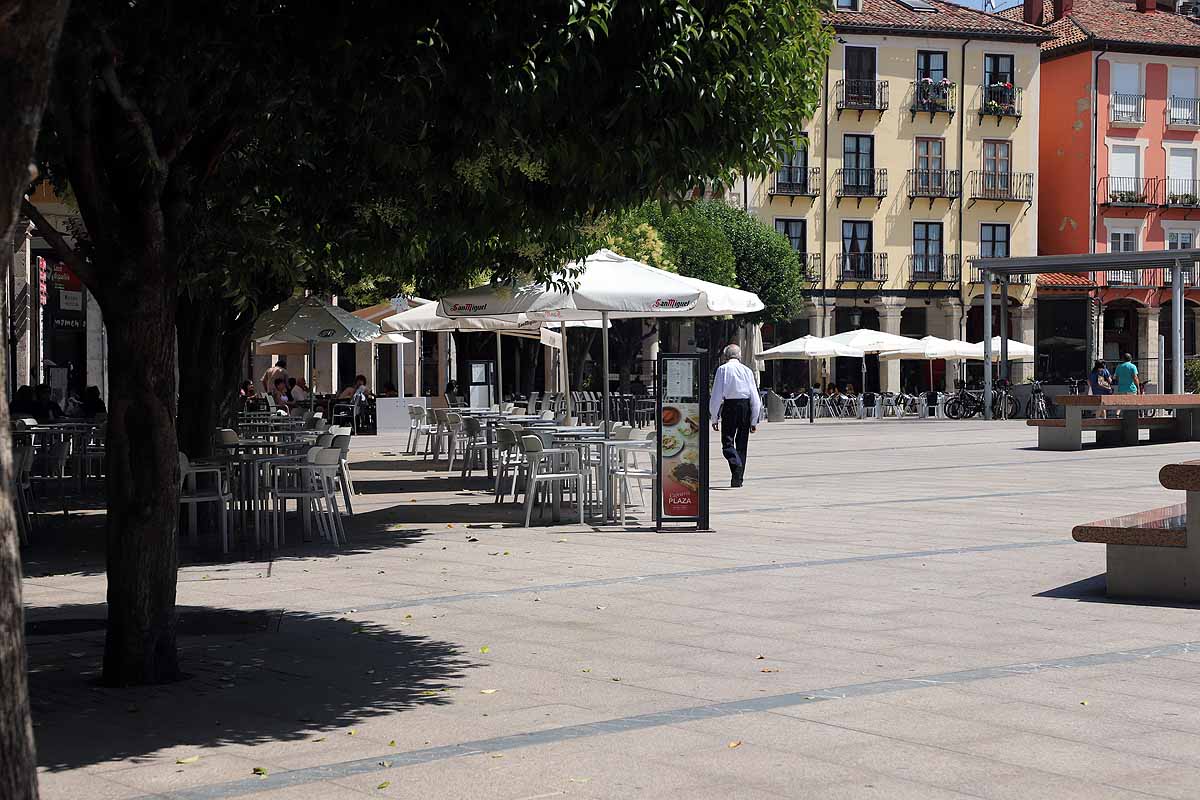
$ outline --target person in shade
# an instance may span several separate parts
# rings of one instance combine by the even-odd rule
[[[714,430],[720,430],[723,454],[729,464],[731,472],[731,488],[743,486],[749,434],[755,432],[762,409],[754,372],[741,362],[741,349],[734,343],[724,348],[723,354],[726,360],[716,371],[710,396],[710,413]]]

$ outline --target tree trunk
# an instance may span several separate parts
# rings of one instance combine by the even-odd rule
[[[205,299],[195,300],[181,299],[177,307],[178,355],[179,373],[186,391],[180,392],[178,422],[179,449],[193,459],[212,456],[214,432],[218,427],[230,427],[236,410],[234,403],[255,319],[249,313],[237,318],[220,299]]]
[[[157,286],[148,282],[121,297],[112,296],[102,305],[108,334],[110,385],[120,388],[110,396],[107,436],[107,539],[108,616],[102,681],[113,686],[169,682],[179,678],[176,638],[177,533],[179,480],[175,393],[176,289],[174,281],[163,277]],[[137,274],[153,275],[146,265]]]
[[[48,93],[53,63],[68,0],[44,0],[35,4],[21,0],[0,0],[0,96],[5,98],[5,113],[0,116],[0,231],[0,267],[12,259],[12,240],[18,207],[31,178],[29,162],[33,154]],[[0,796],[9,800],[36,800],[38,793],[34,740],[28,702],[20,558],[11,491],[12,450],[7,404],[0,404],[0,597]],[[7,365],[0,369],[0,381],[4,381]]]

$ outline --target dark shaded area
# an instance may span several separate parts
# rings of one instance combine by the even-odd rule
[[[1110,597],[1106,594],[1106,575],[1102,573],[1097,575],[1036,594],[1036,597],[1077,600],[1083,602],[1088,602],[1123,605],[1191,609],[1200,609],[1200,603],[1191,603],[1183,601]]]
[[[179,683],[119,689],[98,686],[104,633],[79,633],[104,615],[103,605],[46,608],[53,621],[34,619],[29,625],[41,630],[29,643],[30,686],[40,766],[54,771],[121,760],[140,761],[165,748],[182,745],[200,748],[219,745],[295,741],[298,748],[318,746],[309,741],[321,733],[423,704],[446,705],[465,671],[475,667],[454,644],[401,633],[373,623],[279,611],[246,611],[180,607],[180,659],[186,678]]]

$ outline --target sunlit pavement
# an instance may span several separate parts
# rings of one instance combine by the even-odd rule
[[[1071,542],[1072,524],[1182,500],[1156,482],[1162,464],[1200,457],[1200,446],[1184,443],[1064,453],[1034,451],[1035,434],[1021,423],[907,421],[766,424],[752,438],[745,488],[733,490],[714,447],[713,533],[622,532],[565,525],[521,530],[516,507],[492,505],[484,479],[469,483],[400,453],[403,439],[360,437],[352,454],[359,493],[347,549],[297,543],[298,529],[275,559],[205,560],[197,555],[180,575],[181,649],[188,680],[168,686],[116,691],[92,686],[102,650],[103,576],[96,568],[32,569],[24,589],[34,630],[29,640],[43,798],[474,798],[950,798],[1197,797],[1200,793],[1200,611],[1191,608],[1106,602],[1102,589],[1103,547]]]

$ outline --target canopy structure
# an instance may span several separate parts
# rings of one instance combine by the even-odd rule
[[[1003,360],[1027,359],[1033,358],[1035,352],[1033,347],[1024,343],[1009,339],[1004,341],[997,335],[988,343],[983,342],[971,344],[968,358],[972,360],[979,360],[996,362],[1002,360],[1001,354],[1004,354]]]
[[[353,344],[370,342],[381,335],[380,326],[360,318],[345,310],[314,297],[310,296],[289,299],[258,319],[252,337],[258,342],[303,343],[308,345],[308,386],[312,386],[316,344]]]
[[[796,360],[833,357],[850,357],[861,358],[865,354],[862,350],[821,337],[807,335],[763,351],[757,354],[756,358],[763,361],[778,360]]]
[[[605,328],[602,340],[602,369],[603,419],[607,424],[609,415],[609,388],[608,321],[614,318],[677,317],[682,318],[746,314],[762,310],[764,306],[756,294],[663,271],[602,248],[584,260],[573,264],[546,283],[532,283],[517,287],[481,287],[454,294],[442,299],[437,313],[450,318],[481,317],[519,318],[522,314],[532,319],[560,321],[600,319]]]
[[[999,278],[1003,288],[1010,276],[1054,272],[1074,274],[1152,268],[1169,269],[1172,280],[1172,379],[1177,392],[1183,387],[1184,331],[1183,327],[1184,269],[1194,276],[1200,259],[1200,248],[1171,250],[993,258],[977,258],[973,263],[980,272],[984,303],[984,331],[992,331],[993,308],[992,287],[994,279]],[[1007,303],[1000,318],[1001,345],[1007,341]],[[993,383],[990,369],[984,369],[985,396],[990,396]],[[991,361],[991,340],[985,340],[984,360]],[[984,403],[985,418],[991,419],[991,403]],[[1000,361],[1007,364],[1008,353],[1002,349]]]

